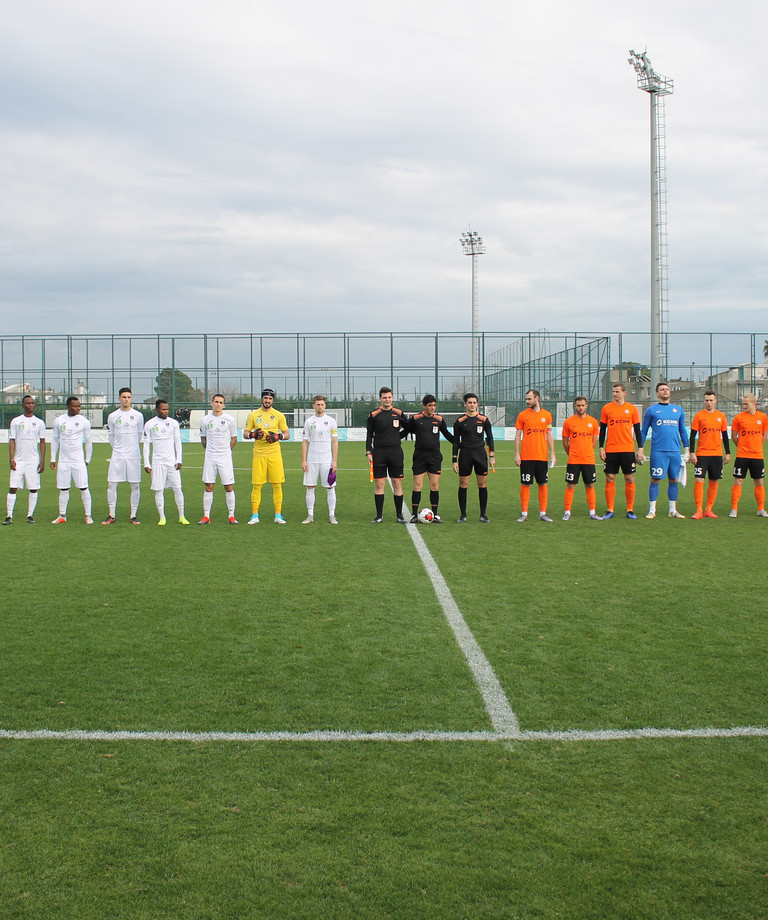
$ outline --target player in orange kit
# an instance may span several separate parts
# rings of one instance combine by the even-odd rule
[[[542,522],[551,523],[552,519],[547,514],[548,488],[548,456],[550,466],[554,467],[556,462],[552,424],[552,416],[548,411],[541,408],[539,391],[530,389],[526,394],[526,409],[519,414],[516,421],[515,448],[515,461],[521,472],[521,514],[517,521],[521,523],[527,521],[530,487],[534,480],[538,483],[539,518]]]
[[[563,445],[567,455],[566,486],[563,521],[570,519],[575,489],[580,477],[584,483],[590,520],[603,520],[596,514],[596,496],[595,489],[596,475],[595,450],[599,435],[599,424],[596,419],[587,414],[588,402],[585,396],[578,396],[574,401],[575,414],[568,418],[564,423],[562,430]]]
[[[743,396],[742,403],[743,411],[733,418],[731,429],[732,436],[737,449],[733,472],[735,480],[731,495],[732,509],[728,516],[735,519],[738,515],[738,506],[743,482],[749,472],[754,482],[754,488],[757,505],[757,516],[768,517],[768,513],[765,509],[765,496],[764,483],[765,469],[763,449],[763,443],[768,436],[768,416],[756,409],[756,397],[752,394]]]
[[[625,479],[626,517],[635,521],[637,516],[634,512],[636,462],[642,462],[644,457],[639,414],[636,406],[626,402],[626,387],[621,382],[612,384],[612,402],[605,405],[601,410],[599,439],[600,449],[600,457],[604,464],[604,472],[606,477],[605,492],[607,510],[603,519],[612,519],[615,515],[615,480],[620,469]],[[639,448],[635,454],[635,440]]]
[[[696,510],[691,519],[716,518],[713,508],[717,495],[719,482],[723,474],[723,453],[725,453],[725,461],[730,463],[730,447],[726,414],[717,410],[717,397],[713,391],[709,390],[704,393],[704,409],[698,412],[692,420],[690,432],[690,459],[694,466],[694,496]],[[704,483],[707,475],[709,479],[706,501],[706,508],[704,508]],[[697,435],[699,439],[699,448],[695,450]]]

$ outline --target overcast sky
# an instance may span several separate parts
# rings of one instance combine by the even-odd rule
[[[627,50],[647,51],[657,71],[675,80],[675,95],[666,98],[671,330],[762,331],[766,324],[768,128],[764,37],[768,32],[768,5],[760,2],[551,0],[531,2],[420,0],[362,3],[358,0],[135,0],[127,5],[84,0],[25,0],[0,7],[0,297],[3,307],[2,333],[355,331],[466,330],[470,325],[470,259],[463,257],[458,236],[470,226],[483,235],[488,252],[478,260],[481,330],[645,330],[649,323],[649,96],[637,89]]]

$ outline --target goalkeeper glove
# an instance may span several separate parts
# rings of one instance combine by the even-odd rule
[[[269,431],[264,434],[264,437],[267,442],[271,444],[277,442],[280,438],[279,433],[275,431]]]

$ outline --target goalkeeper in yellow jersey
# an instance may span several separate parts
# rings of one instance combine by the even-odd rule
[[[285,480],[284,469],[279,441],[289,440],[290,433],[285,416],[273,407],[275,391],[266,387],[261,394],[262,404],[260,408],[251,412],[248,417],[244,431],[244,439],[253,439],[254,443],[252,478],[253,489],[251,498],[252,514],[247,524],[251,525],[259,523],[259,513],[262,487],[268,480],[272,485],[275,516],[275,524],[286,524],[281,512],[283,499],[282,484]]]

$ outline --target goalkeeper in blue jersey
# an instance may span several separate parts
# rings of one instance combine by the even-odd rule
[[[668,478],[669,517],[682,519],[686,516],[677,511],[678,483],[682,464],[688,462],[689,441],[685,425],[684,412],[681,406],[670,403],[671,390],[667,383],[661,382],[656,385],[658,404],[649,407],[644,415],[641,433],[641,443],[643,443],[650,429],[652,435],[650,456],[651,482],[649,489],[649,511],[646,517],[652,520],[656,515],[656,508],[660,481],[664,478]],[[681,447],[685,447],[685,455],[681,459]]]

